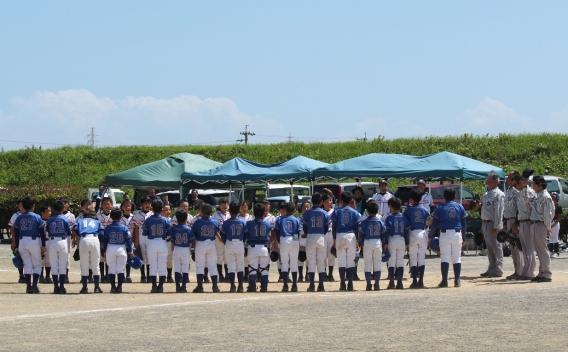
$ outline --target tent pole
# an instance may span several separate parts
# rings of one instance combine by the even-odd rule
[[[244,201],[245,199],[245,194],[244,196],[245,188],[245,184],[246,183],[242,182],[241,193],[241,200]]]
[[[294,194],[293,189],[293,181],[290,181],[290,187],[291,185],[290,192],[291,192],[290,195],[290,202],[293,202],[293,194],[294,196],[293,192]]]
[[[229,183],[229,205],[232,200],[232,184],[230,180]]]
[[[460,178],[460,204],[464,205],[463,204],[463,178]]]

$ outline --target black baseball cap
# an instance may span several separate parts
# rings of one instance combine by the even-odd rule
[[[418,179],[417,186],[418,184],[422,184],[426,185],[426,181],[425,183],[424,179],[420,179],[419,181]]]
[[[379,183],[379,185],[385,183],[383,184],[388,184],[388,183],[387,179],[382,179]]]

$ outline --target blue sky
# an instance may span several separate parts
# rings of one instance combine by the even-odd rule
[[[95,127],[97,145],[223,144],[235,141],[247,123],[255,134],[252,143],[284,142],[286,135],[301,141],[334,141],[382,135],[389,139],[433,135],[520,133],[546,131],[568,133],[568,1],[483,1],[467,2],[445,1],[165,1],[102,1],[89,3],[73,1],[5,1],[0,3],[0,145],[6,150],[35,146],[54,147],[60,144],[84,144],[91,127]]]

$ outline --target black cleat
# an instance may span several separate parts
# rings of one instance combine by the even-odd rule
[[[45,279],[45,283],[49,284],[53,284],[53,282],[52,278],[49,278],[49,277]]]
[[[353,283],[352,284],[351,282],[347,284],[347,289],[348,291],[352,291],[354,290]]]
[[[93,277],[88,277],[88,283],[94,283],[94,281]]]
[[[542,277],[536,282],[541,283],[551,282],[552,281],[551,278],[548,278]]]
[[[164,291],[164,290],[163,286],[158,286],[157,289],[157,293],[163,293]]]
[[[379,284],[374,284],[374,291],[380,291],[380,289]]]
[[[395,287],[395,286],[394,282],[390,282],[388,286],[387,285],[387,289],[394,289]]]
[[[39,294],[40,292],[39,288],[36,286],[32,286],[32,288],[31,288],[34,294]]]
[[[40,276],[39,279],[39,283],[45,284],[46,283],[46,279],[42,276]]]
[[[424,283],[423,282],[419,282],[418,285],[419,288],[425,288]]]
[[[333,282],[335,282],[335,277],[334,279],[333,275],[330,275],[326,277],[326,281]]]
[[[151,293],[158,293],[158,289],[157,285],[153,285],[152,284]]]
[[[307,290],[307,292],[315,292],[315,286],[310,284]]]
[[[256,286],[254,285],[251,286],[250,284],[247,289],[247,292],[257,292],[256,290]]]
[[[143,283],[147,283],[147,278],[145,277],[141,277],[140,282]]]
[[[125,282],[128,283],[132,283],[132,279],[130,277],[126,277]]]
[[[188,292],[186,287],[180,287],[179,292],[180,293],[186,293]]]
[[[67,292],[66,288],[64,287],[60,288],[59,287],[58,293],[61,294],[66,294]]]
[[[411,289],[415,289],[419,288],[419,284],[417,282],[413,282],[409,287]]]
[[[303,275],[299,275],[298,278],[298,282],[303,282],[304,280],[304,276]]]
[[[83,287],[80,291],[79,293],[82,294],[88,294],[89,292],[87,287]]]
[[[192,292],[195,293],[204,293],[203,287],[201,286],[196,286],[193,290]]]
[[[22,276],[21,275],[18,281],[18,283],[25,283],[25,278]]]
[[[298,292],[298,288],[296,284],[293,284],[291,290],[291,292]]]
[[[229,292],[232,293],[236,293],[236,287],[235,285],[231,285],[230,290]]]
[[[100,287],[95,287],[94,292],[95,293],[103,293],[103,292]]]
[[[220,290],[218,286],[213,286],[212,289],[213,292],[218,293],[220,292]]]
[[[29,294],[33,294],[34,292],[32,288],[33,287],[27,287],[26,289],[26,293]]]
[[[325,292],[325,289],[323,285],[318,285],[317,290],[317,292]]]
[[[59,288],[54,288],[53,294],[59,294],[59,290],[60,292]]]
[[[447,280],[442,280],[438,285],[438,287],[442,288],[446,288],[449,287]]]
[[[281,292],[289,292],[289,288],[286,284],[285,287],[284,285]]]
[[[339,290],[342,291],[346,291],[347,289],[346,285],[343,281],[343,283],[340,283],[340,286]]]
[[[165,282],[169,283],[173,283],[174,281],[172,277],[170,275],[168,278],[167,276],[167,281]]]
[[[122,287],[117,287],[116,290],[117,295],[118,294],[122,293]]]
[[[531,282],[537,282],[542,278],[538,276],[537,276],[535,277],[530,279]]]
[[[372,291],[372,285],[371,284],[367,284],[366,287],[366,291]]]
[[[396,285],[396,289],[402,289],[404,288],[402,282],[398,282]]]
[[[210,283],[210,279],[208,277],[204,277],[204,283]]]
[[[480,276],[483,277],[488,277],[489,275],[489,273],[487,272],[483,272],[485,273],[481,273]]]
[[[239,285],[237,289],[237,293],[243,293],[244,291],[244,289],[242,285]]]
[[[461,287],[461,281],[462,280],[458,279],[454,281],[454,287]]]
[[[110,293],[116,293],[116,288],[115,287],[111,287]]]

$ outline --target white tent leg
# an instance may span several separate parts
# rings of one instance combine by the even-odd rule
[[[241,192],[241,200],[244,201],[245,199],[245,191],[244,182],[242,183]]]
[[[290,202],[293,202],[293,198],[294,194],[293,189],[293,181],[291,181],[290,184],[291,188],[290,189]]]
[[[463,204],[463,182],[460,178],[460,204],[464,205]]]

